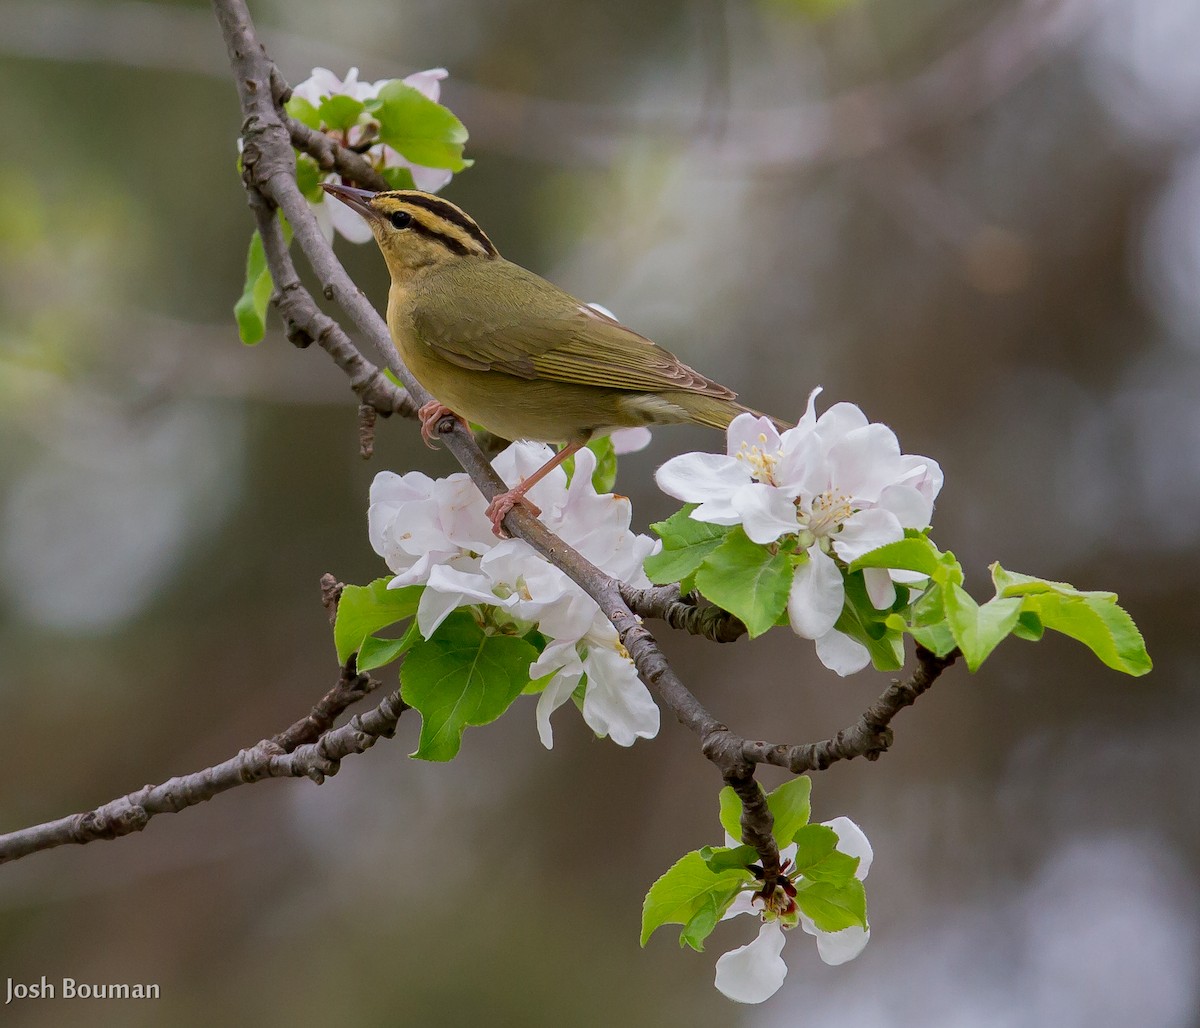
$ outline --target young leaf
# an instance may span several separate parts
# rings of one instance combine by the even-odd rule
[[[697,950],[702,950],[702,943],[735,897],[741,886],[752,879],[750,872],[734,870],[715,873],[710,870],[698,851],[691,851],[682,857],[651,886],[644,902],[640,943],[644,947],[654,931],[665,924],[678,924],[684,926],[680,936],[681,945],[686,944]]]
[[[390,190],[410,190],[415,189],[415,182],[410,169],[402,166],[388,166],[381,169],[380,173],[387,182]]]
[[[741,527],[737,525],[707,557],[696,574],[696,584],[701,593],[712,602],[741,619],[745,624],[751,638],[757,637],[774,625],[786,606],[793,575],[788,549],[781,548],[773,554],[767,547],[752,542]]]
[[[314,160],[306,155],[297,155],[296,166],[296,174],[297,186],[306,199],[313,202],[322,202],[325,195],[321,189],[321,184],[326,176]]]
[[[461,156],[469,134],[457,117],[445,107],[427,98],[415,88],[397,80],[384,87],[369,108],[380,123],[380,139],[416,165],[460,171],[471,164]]]
[[[604,436],[591,441],[586,445],[596,454],[596,467],[592,477],[593,486],[597,492],[602,494],[611,492],[615,484],[617,472],[617,457],[610,437]]]
[[[1045,627],[1036,613],[1030,610],[1023,610],[1013,630],[1013,635],[1024,640],[1036,642],[1040,640],[1044,634]]]
[[[728,870],[744,870],[758,862],[758,855],[752,846],[745,845],[733,847],[703,847],[699,852],[707,867],[713,872],[718,874]]]
[[[1022,604],[1021,598],[994,598],[980,607],[960,585],[950,585],[944,588],[943,596],[948,625],[972,672],[976,670],[1001,640],[1011,633],[1018,620]]]
[[[234,306],[234,312],[241,340],[245,344],[254,346],[264,338],[266,310],[272,293],[272,282],[267,266],[262,240],[256,229],[252,236],[247,255],[246,275],[243,293]]]
[[[292,96],[285,105],[285,110],[290,117],[313,129],[320,130],[320,115],[317,109],[307,100],[298,96]]]
[[[743,805],[736,793],[731,787],[725,786],[719,792],[719,819],[726,833],[732,838],[741,841],[741,820]]]
[[[888,626],[889,611],[876,609],[868,596],[862,571],[845,576],[845,594],[846,600],[843,611],[835,624],[836,629],[861,643],[868,651],[872,664],[876,669],[885,671],[898,670],[903,666],[904,657],[902,633]]]
[[[860,879],[852,878],[844,883],[814,881],[797,893],[796,901],[801,911],[807,915],[821,931],[834,932],[851,927],[867,927],[865,890]]]
[[[780,846],[786,846],[792,841],[798,830],[807,825],[810,817],[811,779],[806,776],[800,776],[785,782],[767,795],[767,802],[774,819],[773,833]]]
[[[913,627],[908,630],[916,642],[940,658],[946,656],[957,647],[957,643],[947,622],[943,621],[936,624],[918,627]],[[1019,634],[1015,627],[1014,634]]]
[[[666,520],[651,526],[664,542],[662,551],[647,558],[644,564],[647,575],[653,583],[660,585],[681,582],[697,570],[709,554],[721,544],[730,531],[730,527],[714,525],[692,519],[689,515],[697,506],[693,504],[686,506]]]
[[[810,881],[819,881],[835,884],[845,884],[854,878],[860,859],[837,850],[838,835],[831,829],[822,825],[807,825],[794,834],[797,850],[794,859],[794,868]]]
[[[354,125],[365,109],[363,102],[347,95],[341,94],[335,94],[322,101],[318,109],[318,113],[320,118],[328,128],[340,131],[344,131]]]
[[[487,635],[467,611],[457,611],[448,617],[429,640],[417,640],[401,667],[401,694],[404,701],[421,713],[422,723],[417,751],[411,755],[420,759],[448,761],[458,753],[465,727],[491,723],[505,712],[529,681],[528,667],[538,656],[535,646],[520,637]]]
[[[419,628],[414,620],[400,639],[386,639],[371,635],[363,640],[358,652],[356,667],[359,672],[366,672],[390,664],[410,649],[420,636]]]
[[[1055,592],[1043,592],[1026,596],[1024,602],[1027,608],[1037,615],[1044,627],[1072,637],[1090,648],[1101,661],[1111,668],[1135,676],[1144,675],[1152,669],[1152,662],[1146,650],[1144,639],[1126,611],[1116,604],[1114,594],[1092,593],[1061,595]]]
[[[942,554],[927,537],[918,535],[887,544],[870,551],[857,559],[849,566],[851,572],[871,567],[908,570],[927,575],[933,575],[938,567]]]
[[[997,595],[1007,597],[1032,595],[1051,592],[1064,596],[1087,596],[1107,599],[1114,602],[1118,599],[1116,593],[1096,591],[1087,592],[1079,590],[1067,583],[1043,579],[1006,570],[996,561],[990,566]]]
[[[423,586],[417,585],[392,590],[387,588],[390,578],[380,578],[365,586],[346,585],[339,600],[334,630],[334,637],[339,663],[344,664],[351,654],[359,651],[368,636],[415,614]]]

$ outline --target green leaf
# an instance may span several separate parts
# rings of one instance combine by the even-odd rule
[[[602,494],[611,492],[615,484],[617,472],[617,458],[613,444],[610,437],[604,436],[591,441],[586,445],[596,454],[596,467],[592,477],[593,486],[597,492]]]
[[[718,874],[728,870],[735,870],[744,871],[758,862],[758,854],[752,846],[746,845],[742,845],[734,847],[716,847],[706,846],[699,851],[703,860],[711,871]]]
[[[774,819],[773,834],[781,847],[790,844],[798,831],[809,823],[810,811],[811,779],[806,776],[800,776],[785,782],[767,795],[767,802]]]
[[[1037,615],[1044,627],[1069,636],[1087,645],[1103,663],[1116,670],[1135,676],[1141,676],[1152,670],[1152,662],[1146,650],[1144,639],[1129,614],[1117,604],[1111,594],[1096,593],[1063,596],[1057,593],[1042,593],[1025,596],[1025,607]]]
[[[964,656],[971,672],[975,671],[1003,638],[1012,632],[1021,611],[1022,602],[1020,598],[995,598],[980,606],[960,585],[950,585],[944,589],[943,597],[948,626]]]
[[[686,944],[697,950],[702,950],[702,943],[743,886],[753,876],[747,871],[730,870],[719,873],[711,871],[698,851],[692,851],[682,857],[651,886],[644,902],[640,943],[645,946],[653,932],[664,924],[678,924],[684,926],[680,936],[680,945]]]
[[[399,166],[388,166],[381,169],[380,173],[387,182],[390,190],[410,190],[415,189],[415,183],[410,168]]]
[[[689,516],[696,504],[686,506],[666,520],[650,526],[663,540],[663,551],[647,558],[644,564],[647,575],[653,583],[661,585],[683,580],[697,571],[708,555],[717,548],[729,533],[731,528],[694,520]]]
[[[775,624],[786,606],[793,575],[788,548],[782,547],[774,553],[767,547],[752,542],[740,526],[736,526],[706,558],[696,574],[696,586],[707,599],[744,621],[751,639],[761,635]]]
[[[457,755],[465,728],[491,723],[504,713],[529,681],[528,667],[538,656],[535,646],[520,637],[487,635],[468,611],[452,612],[429,640],[417,640],[401,667],[401,697],[421,714],[422,724],[418,746],[412,757],[445,762]]]
[[[298,187],[307,200],[314,202],[321,202],[325,195],[321,188],[321,184],[325,179],[326,175],[319,167],[314,160],[306,155],[298,155],[296,162],[296,178]]]
[[[315,130],[319,130],[321,118],[317,109],[307,100],[298,96],[292,96],[285,105],[286,112],[292,118]]]
[[[837,850],[838,837],[835,831],[823,825],[806,825],[795,833],[796,853],[793,861],[795,869],[811,882],[820,881],[835,884],[845,884],[854,878],[860,859]]]
[[[246,275],[243,293],[234,306],[234,312],[241,340],[244,344],[253,345],[261,341],[265,334],[266,311],[272,292],[273,285],[267,266],[262,240],[256,229],[252,236],[247,255]]]
[[[420,637],[419,628],[414,620],[400,639],[386,639],[371,635],[363,640],[358,652],[356,667],[359,672],[366,672],[391,663],[407,652]]]
[[[852,878],[848,881],[839,883],[818,880],[799,890],[796,897],[797,905],[814,923],[819,930],[833,932],[856,926],[863,928],[867,927],[865,890],[860,879]]]
[[[942,555],[935,545],[925,536],[915,536],[887,544],[870,551],[854,561],[849,567],[851,572],[870,567],[907,570],[931,576],[937,571]]]
[[[334,630],[334,637],[339,663],[344,664],[352,654],[360,650],[366,638],[387,627],[414,615],[424,586],[417,585],[396,589],[386,588],[392,578],[380,578],[365,586],[346,585],[339,600]]]
[[[958,646],[949,625],[943,621],[934,625],[915,627],[908,629],[915,641],[938,657],[945,657]]]
[[[461,156],[469,134],[457,117],[445,107],[425,97],[421,92],[396,79],[384,87],[369,108],[380,123],[380,139],[413,163],[424,167],[443,168],[458,172],[471,164]]]
[[[1041,620],[1035,612],[1028,610],[1023,610],[1013,631],[1013,635],[1024,640],[1036,642],[1043,638],[1045,627]]]
[[[902,632],[888,626],[889,610],[877,610],[873,605],[866,590],[863,572],[854,572],[845,576],[845,591],[846,601],[842,613],[835,624],[835,628],[861,643],[868,651],[872,664],[876,669],[885,671],[898,670],[903,666],[904,657]]]
[[[1085,596],[1103,598],[1115,602],[1117,598],[1116,593],[1096,591],[1087,592],[1079,590],[1067,583],[1041,579],[1036,577],[1008,571],[997,562],[990,565],[997,596],[1007,597],[1033,595],[1050,592],[1065,596]]]
[[[355,124],[365,109],[364,103],[350,96],[342,94],[335,94],[322,101],[318,109],[320,119],[328,128],[340,131],[348,129]]]
[[[741,820],[743,804],[732,787],[726,786],[719,791],[719,819],[726,833],[735,840],[741,840]]]

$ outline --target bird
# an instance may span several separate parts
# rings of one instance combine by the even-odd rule
[[[536,472],[491,500],[486,512],[496,536],[503,536],[502,519],[519,503],[537,517],[542,511],[525,495],[530,488],[591,440],[621,428],[688,422],[724,430],[739,413],[766,416],[781,429],[789,424],[741,405],[733,391],[687,366],[672,353],[503,256],[471,216],[443,197],[410,188],[376,192],[327,181],[322,189],[361,215],[371,228],[391,277],[386,318],[389,332],[406,366],[433,398],[418,410],[424,440],[432,446],[437,424],[446,417],[478,424],[500,438],[561,444],[562,448]]]

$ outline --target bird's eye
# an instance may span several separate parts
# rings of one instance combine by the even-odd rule
[[[408,211],[400,210],[392,212],[389,216],[390,224],[397,229],[405,229],[412,223],[412,215]]]

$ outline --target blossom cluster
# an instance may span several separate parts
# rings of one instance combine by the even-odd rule
[[[310,77],[292,88],[292,96],[317,108],[332,96],[345,96],[363,102],[376,99],[383,88],[396,80],[384,79],[373,82],[359,81],[357,68],[351,68],[343,80],[329,70],[315,67]],[[309,201],[319,224],[328,239],[332,240],[335,231],[351,242],[364,243],[372,238],[371,229],[361,216],[344,204],[334,201],[322,192]],[[417,188],[427,192],[437,192],[451,180],[452,172],[446,169],[426,167],[412,163],[391,147],[381,142],[374,142],[362,154],[376,169],[403,168],[409,171]],[[379,126],[365,110],[354,125],[342,130],[328,130],[345,146],[359,151],[373,139]],[[445,68],[434,68],[412,74],[400,80],[434,102],[439,101],[441,81],[449,75]],[[322,181],[341,181],[335,173],[323,176]]]
[[[726,920],[741,914],[758,914],[762,923],[755,941],[723,954],[716,963],[715,985],[724,995],[738,1002],[757,1003],[766,1000],[780,988],[788,972],[781,955],[785,940],[784,932],[799,925],[804,932],[815,937],[820,958],[828,965],[839,965],[857,957],[869,941],[870,929],[853,926],[834,932],[823,931],[793,902],[778,904],[764,901],[759,893],[744,891],[735,899],[721,919]],[[838,834],[837,851],[859,860],[855,875],[860,881],[866,878],[873,860],[873,850],[864,832],[851,819],[842,816],[822,824]],[[780,850],[781,864],[785,867],[795,859],[797,847],[794,843]],[[726,845],[737,846],[737,841],[727,835]]]
[[[846,567],[855,559],[883,545],[904,539],[905,529],[923,530],[929,525],[934,501],[944,481],[939,465],[930,458],[902,453],[894,433],[885,425],[870,422],[856,405],[838,402],[818,417],[814,407],[820,387],[811,392],[806,411],[796,426],[781,433],[769,419],[746,413],[735,418],[727,430],[727,454],[687,453],[667,461],[656,473],[657,484],[669,495],[698,506],[689,515],[696,520],[724,526],[740,525],[751,542],[774,545],[792,539],[798,557],[788,595],[787,613],[796,634],[815,641],[818,656],[826,666],[844,676],[864,668],[871,658],[864,645],[834,627],[844,609]],[[885,610],[896,601],[895,583],[922,582],[924,577],[910,571],[869,568],[863,572],[867,594],[877,610]]]
[[[371,544],[395,575],[388,588],[424,585],[415,620],[426,640],[456,608],[478,605],[494,628],[526,633],[535,627],[547,644],[528,672],[531,680],[547,679],[536,706],[539,738],[548,749],[553,745],[550,715],[582,687],[582,715],[595,734],[626,746],[657,734],[660,713],[606,615],[582,589],[520,539],[497,539],[485,514],[486,500],[464,472],[435,480],[417,471],[399,475],[386,471],[377,475],[370,490],[369,529]],[[641,564],[660,545],[649,537],[630,532],[631,504],[626,497],[596,491],[592,480],[597,458],[586,447],[576,455],[573,477],[557,467],[531,489],[528,496],[542,511],[542,523],[608,575],[636,586],[649,586]],[[527,478],[553,455],[546,445],[526,442],[510,445],[492,464],[510,487]]]

